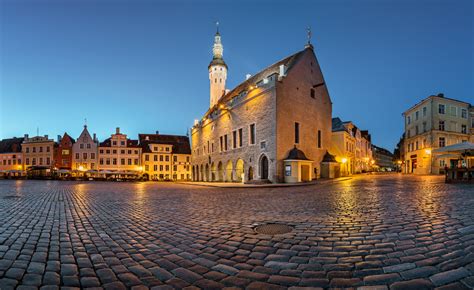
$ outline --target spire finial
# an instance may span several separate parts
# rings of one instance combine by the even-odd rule
[[[311,39],[312,35],[311,28],[309,25],[307,28],[307,34],[308,42],[306,43],[311,44]]]
[[[312,33],[311,28],[309,25],[306,30],[307,30],[307,45],[306,43],[305,48],[313,48],[312,43],[311,45],[311,41]]]
[[[219,34],[219,21],[216,21],[216,34]]]
[[[84,121],[84,126],[86,129],[87,125],[87,118],[85,118]]]

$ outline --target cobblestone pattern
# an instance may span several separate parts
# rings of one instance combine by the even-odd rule
[[[440,177],[364,176],[344,181],[304,187],[248,189],[223,189],[173,184],[30,181],[0,181],[0,289],[56,289],[63,285],[64,289],[101,287],[107,289],[170,289],[175,288],[198,289],[217,289],[228,287],[255,289],[354,287],[364,289],[472,289],[474,285],[474,189],[468,185],[446,185]],[[268,222],[286,223],[295,227],[292,232],[284,235],[268,236],[254,233],[253,226]]]

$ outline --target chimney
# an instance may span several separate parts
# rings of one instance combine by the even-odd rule
[[[96,138],[96,133],[93,133],[93,141],[96,142],[97,141]]]
[[[24,134],[24,138],[26,141],[29,137],[29,135],[28,134]]]
[[[146,142],[147,141],[149,140],[149,136],[147,134],[145,137]]]
[[[60,143],[62,138],[61,139],[61,135],[57,135],[57,142]]]
[[[251,74],[246,74],[246,80],[248,80],[251,76]]]
[[[157,129],[156,131],[156,135],[159,135],[159,131]]]
[[[48,139],[48,135],[44,135],[45,139]]]
[[[120,127],[116,127],[116,134],[120,134]]]
[[[279,78],[285,77],[285,64],[284,66],[283,64],[279,66]]]
[[[439,92],[438,97],[443,98],[444,98],[444,93],[440,93]]]

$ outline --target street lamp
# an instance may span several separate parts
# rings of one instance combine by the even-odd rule
[[[348,160],[346,159],[348,158],[342,158],[341,162],[343,163],[344,172],[346,173],[347,171],[347,165],[346,164]]]

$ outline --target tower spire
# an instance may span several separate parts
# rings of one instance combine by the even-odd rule
[[[221,36],[219,30],[219,23],[220,22],[216,21],[216,32],[214,38],[213,49],[212,47],[213,58],[208,67],[209,72],[210,86],[210,108],[216,105],[221,97],[225,94],[225,85],[227,77],[227,66],[223,58],[223,46],[221,40]]]

